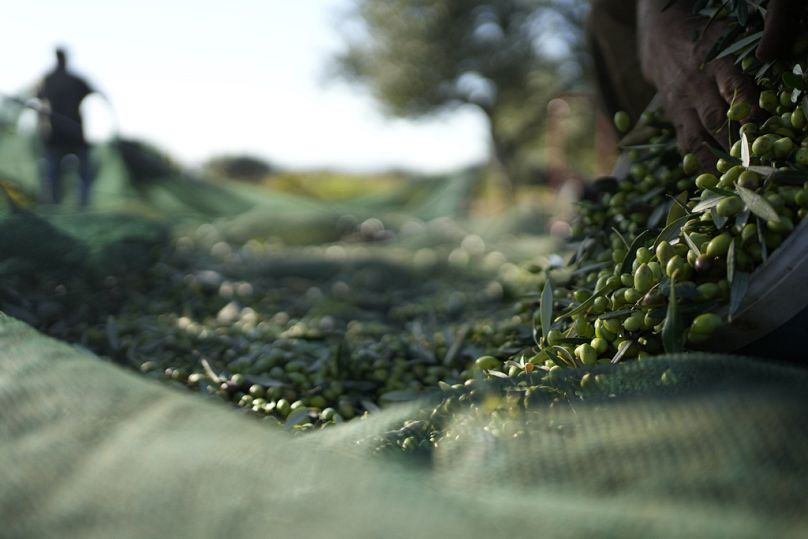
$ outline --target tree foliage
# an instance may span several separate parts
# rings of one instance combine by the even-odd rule
[[[537,138],[544,124],[548,101],[557,94],[581,89],[586,83],[584,74],[587,59],[583,29],[588,3],[580,0],[357,0],[355,15],[360,24],[347,39],[348,45],[337,61],[343,76],[368,86],[387,112],[398,116],[419,117],[466,104],[475,106],[483,112],[489,123],[493,157],[507,169],[512,168],[514,159],[520,148]]]
[[[204,167],[205,171],[215,176],[251,182],[259,182],[273,172],[273,167],[267,162],[259,157],[247,155],[226,155],[213,158],[206,162]]]

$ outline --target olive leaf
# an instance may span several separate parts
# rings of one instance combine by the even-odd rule
[[[736,9],[735,11],[736,17],[740,26],[745,27],[748,25],[749,17],[748,7],[745,0],[739,0],[736,4]]]
[[[761,79],[768,71],[774,64],[776,62],[773,60],[766,63],[762,66],[761,67],[755,75],[756,80],[757,79]]]
[[[568,263],[570,266],[574,265],[577,261],[582,259],[589,249],[596,243],[594,238],[590,237],[587,237],[580,242],[575,252]]]
[[[768,221],[775,221],[779,220],[778,214],[765,198],[751,190],[739,185],[735,187],[738,194],[749,209],[753,213],[757,216]]]
[[[610,262],[601,262],[585,266],[579,268],[569,274],[571,276],[588,273],[602,269],[607,268],[613,264]]]
[[[686,232],[682,232],[682,235],[689,248],[698,256],[702,254],[700,251],[699,247],[697,246]]]
[[[622,342],[619,346],[617,351],[611,360],[611,363],[614,364],[618,363],[623,357],[631,346],[634,344],[634,340],[627,340]]]
[[[768,251],[765,239],[764,233],[764,229],[763,224],[759,218],[757,218],[756,221],[757,238],[761,248],[762,262],[765,263],[768,258]]]
[[[551,281],[548,277],[541,295],[540,308],[540,318],[543,341],[547,344],[548,335],[552,323],[553,309],[553,301],[554,295]]]
[[[726,152],[722,149],[715,146],[705,141],[701,143],[707,147],[709,151],[717,157],[726,161],[729,163],[737,165],[741,164],[741,160],[737,158],[732,156]]]
[[[754,172],[766,178],[777,171],[773,167],[761,166],[747,166],[747,170]]]
[[[725,196],[736,196],[736,192],[726,189],[725,189],[718,187],[706,187],[705,190],[706,190],[713,193]]]
[[[587,338],[579,337],[566,337],[559,340],[557,344],[578,345],[592,342],[591,339]]]
[[[625,273],[629,272],[635,258],[637,249],[644,244],[651,233],[651,230],[645,230],[635,238],[628,250],[622,262],[620,272]]]
[[[759,31],[748,36],[734,43],[720,52],[714,59],[719,59],[731,55],[760,40],[763,35],[763,31]]]
[[[748,57],[752,52],[756,50],[756,45],[753,44],[748,47],[741,53],[736,56],[735,63],[736,65],[740,65],[746,57]]]
[[[672,204],[668,212],[665,225],[666,227],[672,224],[673,222],[682,217],[688,215],[689,211],[685,204],[686,204],[688,197],[687,191],[684,191],[675,197],[671,197]]]
[[[728,218],[724,216],[720,216],[717,211],[716,207],[712,207],[710,210],[710,215],[717,230],[722,229],[727,222]]]
[[[655,240],[654,245],[656,246],[663,241],[671,241],[679,236],[681,229],[691,216],[685,215],[680,217],[669,224],[662,230]]]
[[[724,199],[729,198],[725,195],[719,195],[714,197],[710,197],[702,201],[692,208],[692,213],[701,213],[705,211],[715,207]]]
[[[605,284],[603,287],[595,291],[588,299],[577,306],[577,307],[570,311],[562,314],[555,318],[556,322],[583,312],[590,307],[597,298],[611,292],[612,288]],[[551,311],[549,315],[553,315]]]
[[[290,429],[299,424],[306,418],[308,417],[309,411],[307,407],[301,407],[291,412],[287,418],[284,424],[284,428]]]
[[[727,258],[726,263],[727,267],[726,271],[728,283],[732,284],[735,276],[736,254],[736,241],[734,238],[729,247],[727,254]]]
[[[657,228],[668,211],[667,204],[659,204],[652,212],[649,216],[646,224],[648,229],[653,229]]]
[[[624,309],[620,310],[608,312],[598,315],[598,319],[605,320],[613,318],[621,318],[631,314],[636,311],[633,309]]]
[[[744,133],[743,131],[741,139],[741,163],[743,167],[749,167],[751,163],[751,155],[749,142],[745,131]]]
[[[748,209],[745,209],[739,213],[735,218],[735,225],[739,233],[747,223],[751,213]]]
[[[698,14],[709,18],[699,34],[697,39],[701,39],[710,27],[721,15],[729,4],[729,0],[724,0],[719,7],[703,9]],[[729,37],[724,36],[724,41],[725,43],[730,41]],[[704,63],[711,61],[706,59],[705,59]]]
[[[627,207],[629,208],[645,203],[649,201],[655,197],[665,192],[665,186],[661,186],[650,190],[638,197],[634,198],[627,203]]]
[[[730,300],[728,320],[731,322],[734,316],[740,307],[748,290],[750,278],[750,274],[745,272],[736,272],[730,291]]]
[[[615,233],[616,233],[619,238],[624,245],[627,250],[631,248],[629,244],[625,238],[616,227],[611,227],[611,230]]]
[[[666,315],[662,330],[662,336],[663,346],[666,353],[677,353],[682,352],[684,343],[683,334],[684,333],[680,317],[676,300],[676,289],[675,282],[672,281],[672,285],[670,289],[668,304]]]
[[[570,358],[569,353],[564,348],[557,346],[552,346],[544,349],[544,350],[553,362],[559,365],[565,365],[569,367],[575,367],[574,359]]]

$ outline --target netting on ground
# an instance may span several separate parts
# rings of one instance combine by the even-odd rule
[[[5,537],[99,537],[292,535],[310,537],[536,537],[800,537],[807,531],[804,487],[806,479],[805,372],[735,357],[717,356],[662,357],[640,363],[603,369],[608,381],[587,403],[561,402],[512,419],[513,435],[485,431],[486,417],[473,418],[459,412],[449,417],[458,439],[425,458],[397,460],[369,454],[375,443],[355,444],[356,440],[374,440],[417,411],[419,403],[401,405],[333,430],[297,438],[234,415],[223,408],[135,377],[66,345],[38,335],[19,322],[4,317],[0,337],[0,400],[4,410],[0,424],[1,511]]]

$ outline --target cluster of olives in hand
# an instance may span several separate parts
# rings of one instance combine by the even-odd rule
[[[646,136],[627,151],[632,163],[625,178],[605,183],[598,201],[581,203],[580,219],[574,230],[572,277],[556,286],[553,296],[554,321],[533,361],[549,370],[557,366],[587,366],[696,347],[707,341],[741,303],[751,275],[797,226],[808,210],[808,120],[806,114],[808,84],[802,74],[808,61],[772,65],[768,76],[759,78],[760,95],[759,108],[769,116],[761,123],[752,122],[753,108],[747,103],[735,103],[728,109],[727,120],[733,137],[727,154],[716,149],[716,163],[701,163],[693,153],[680,157],[675,148],[674,130],[658,111],[644,113],[635,132]],[[621,111],[614,118],[619,131],[630,130],[629,116]],[[759,67],[746,62],[749,69]]]

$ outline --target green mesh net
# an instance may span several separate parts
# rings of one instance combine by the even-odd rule
[[[39,335],[17,321],[3,317],[0,353],[1,510],[6,537],[199,537],[269,535],[363,537],[536,537],[801,537],[808,527],[804,489],[807,471],[805,372],[737,357],[698,355],[660,358],[601,370],[609,382],[586,402],[556,402],[511,419],[512,435],[485,430],[488,418],[455,413],[446,418],[457,439],[428,455],[392,456],[372,452],[376,440],[416,413],[420,403],[404,404],[327,431],[296,437],[234,414],[223,407],[139,378],[78,350]]]

